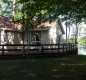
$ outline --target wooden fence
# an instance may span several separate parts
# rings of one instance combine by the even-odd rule
[[[77,44],[73,43],[65,43],[63,44],[46,44],[36,45],[26,44],[22,45],[24,44],[3,44],[5,45],[1,44],[0,47],[0,55],[5,55],[12,54],[10,55],[15,54],[25,54],[23,53],[28,54],[39,54],[52,53],[61,53],[71,51],[77,49]]]

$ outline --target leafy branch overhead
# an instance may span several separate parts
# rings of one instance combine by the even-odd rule
[[[85,22],[86,14],[86,0],[14,0],[16,1],[15,6],[15,10],[14,8],[15,12],[15,16],[14,14],[15,19],[19,19],[23,21],[23,24],[24,22],[26,26],[28,22],[30,26],[31,21],[30,23],[30,20],[34,17],[35,17],[41,21],[41,19],[45,18],[45,16],[49,18],[53,17],[62,16],[62,20],[64,20],[68,19],[72,22],[78,21],[77,22],[83,21],[82,20],[82,18]],[[2,0],[7,3],[9,0]]]
[[[53,14],[57,16],[62,15],[66,15],[71,17],[69,18],[73,18],[77,17],[78,22],[79,21],[83,18],[86,18],[86,0],[21,0],[18,2],[24,3],[24,11],[25,15],[27,15],[29,17],[36,16],[40,16],[41,19],[43,16],[48,14],[49,15]]]

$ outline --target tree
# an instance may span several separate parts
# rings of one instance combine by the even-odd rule
[[[22,15],[23,17],[22,12],[24,15],[24,20],[25,18],[27,23],[29,20],[29,24],[31,19],[31,18],[35,16],[37,16],[39,18],[39,22],[41,18],[42,19],[45,15],[49,15],[50,17],[55,16],[55,17],[60,15],[64,16],[63,20],[65,20],[67,15],[71,17],[67,19],[69,19],[74,23],[76,20],[77,17],[77,22],[83,21],[82,20],[82,18],[84,22],[86,17],[86,16],[85,12],[86,14],[86,1],[84,0],[53,0],[55,1],[51,0],[46,0],[48,1],[44,0],[12,0],[15,1],[15,10],[14,8],[15,12],[15,19],[19,19],[20,17],[20,20]],[[10,1],[8,0],[2,0],[7,3]],[[20,7],[20,5],[23,5],[23,4],[25,5]]]
[[[85,12],[86,14],[85,4],[86,6],[86,1],[84,0],[61,0],[63,1],[59,0],[53,0],[55,1],[51,0],[46,0],[48,1],[44,0],[16,0],[15,9],[15,13],[16,13],[14,17],[16,20],[21,20],[24,26],[23,28],[26,29],[34,26],[31,22],[32,19],[35,15],[38,20],[40,24],[41,19],[42,19],[47,15],[48,15],[50,19],[52,17],[63,16],[65,17],[62,17],[62,21],[66,20],[71,21],[71,23],[77,24],[78,22],[82,21],[82,18],[84,22],[86,17],[86,16]],[[18,7],[21,5],[22,5],[21,8],[22,9],[18,9]],[[67,17],[68,15],[68,19]]]
[[[46,0],[48,1],[44,0],[16,0],[15,4],[15,8],[14,11],[15,9],[15,14],[14,16],[15,20],[21,20],[24,26],[23,28],[26,29],[29,27],[29,28],[34,26],[31,22],[32,18],[35,17],[37,18],[39,22],[47,15],[49,16],[49,18],[60,16],[64,16],[62,18],[63,22],[65,20],[70,21],[70,23],[72,23],[76,24],[77,27],[77,23],[82,21],[86,21],[86,1],[84,0],[53,0],[55,1],[51,0]],[[3,0],[6,2],[8,2],[8,0]],[[21,4],[21,8],[20,6]]]
[[[24,8],[25,13],[27,16],[29,12],[29,16],[30,16],[34,15],[32,16],[36,15],[37,16],[38,15],[42,17],[44,14],[54,14],[58,16],[61,15],[68,15],[69,13],[70,17],[71,19],[72,17],[72,19],[76,17],[77,17],[77,21],[79,21],[83,18],[86,18],[86,13],[85,15],[86,11],[86,0],[53,0],[55,1],[51,0],[46,0],[48,1],[44,0],[16,0],[17,3],[23,4],[24,3],[25,4],[23,8]],[[3,0],[4,2],[8,2],[10,0]],[[33,12],[30,12],[31,11]]]
[[[1,14],[0,15],[5,16],[13,16],[11,15],[12,13],[12,1],[10,1],[6,2],[5,0],[2,0],[0,1],[1,5]]]
[[[44,0],[36,0],[38,1],[34,0],[28,0],[30,1],[26,0],[20,0],[21,3],[25,3],[25,7],[24,5],[25,9],[24,7],[25,11],[25,12],[30,13],[31,10],[33,10],[32,14],[33,12],[33,15],[37,15],[38,14],[36,13],[41,14],[41,10],[46,10],[46,14],[56,14],[57,16],[62,15],[68,15],[70,12],[70,18],[78,17],[77,18],[78,21],[81,20],[81,19],[86,17],[86,13],[85,15],[86,11],[86,1],[84,0],[61,0],[63,1],[59,0],[53,0],[55,1],[51,0],[46,0],[48,1]]]

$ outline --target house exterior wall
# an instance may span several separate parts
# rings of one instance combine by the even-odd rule
[[[42,31],[41,34],[41,44],[50,44],[49,36],[49,32],[47,31]]]
[[[21,33],[11,32],[7,32],[7,44],[22,44],[22,34]]]
[[[22,34],[21,33],[11,32],[7,32],[6,37],[7,35],[7,44],[22,44],[23,43],[22,38]],[[16,49],[21,48],[21,46],[8,46],[7,49]]]
[[[57,19],[54,24],[52,26],[49,31],[49,36],[50,44],[55,44],[60,43],[60,38],[62,34],[62,32],[59,25]]]
[[[21,44],[22,42],[22,34],[17,32],[10,32],[12,31],[6,32],[5,30],[7,29],[2,28],[0,31],[0,44]]]
[[[1,29],[0,32],[0,39],[1,37],[0,41],[2,42],[0,42],[1,44],[5,44],[5,37],[6,33],[5,35],[5,29]]]
[[[48,35],[49,37],[48,32],[48,31],[38,31],[38,32],[40,36],[39,40],[40,38],[40,44],[49,44],[49,42],[50,44],[49,39]],[[28,43],[29,44],[33,44],[31,39],[32,37],[32,33],[34,32],[29,32],[27,33],[26,31],[24,38],[25,36],[25,41],[23,41],[27,44]]]
[[[39,30],[38,32],[40,35],[40,44],[56,44],[61,42],[61,39],[60,39],[62,35],[62,32],[57,20],[51,25],[50,29],[46,30]],[[29,31],[27,36],[27,31],[25,34],[25,43],[29,43],[32,44],[31,37],[32,37],[32,33],[37,32],[35,31]],[[27,37],[28,37],[28,38],[27,39]]]
[[[31,32],[25,32],[24,39],[24,43],[27,44],[31,44]]]
[[[5,30],[3,29],[1,29],[0,34],[0,44],[22,44],[22,35],[20,33],[12,32],[5,32]],[[15,48],[16,49],[20,47],[18,46],[6,46],[3,48],[10,49],[14,49]]]

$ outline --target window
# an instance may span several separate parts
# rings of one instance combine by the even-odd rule
[[[34,44],[39,45],[40,43],[40,33],[38,32],[32,32],[31,35],[31,43]]]

